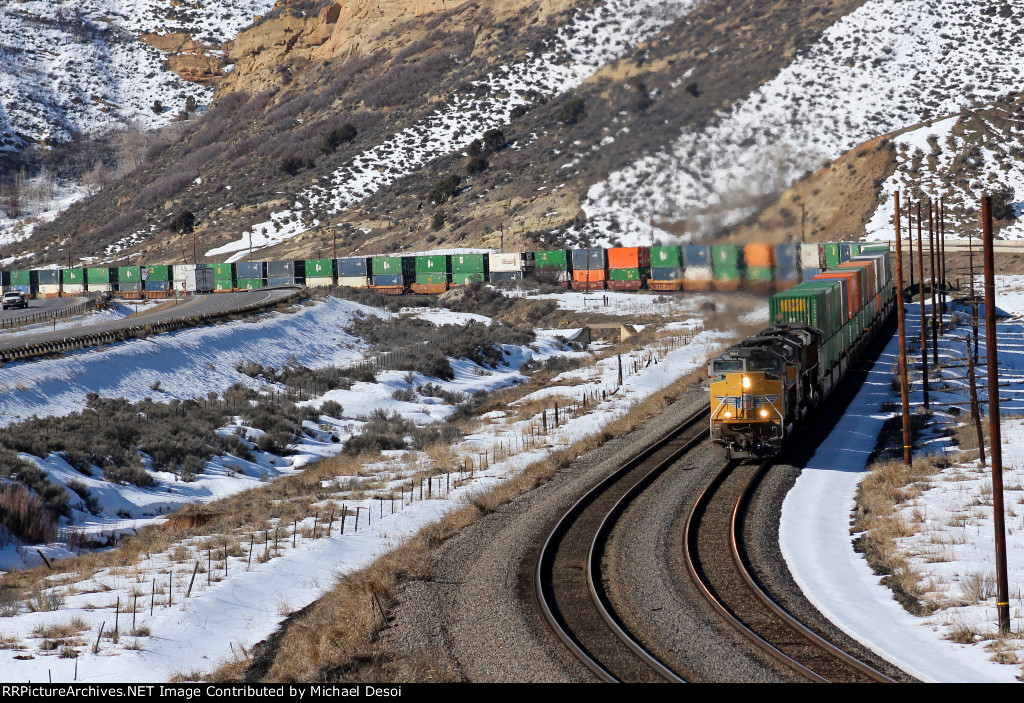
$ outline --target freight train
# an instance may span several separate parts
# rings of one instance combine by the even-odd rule
[[[427,252],[415,255],[387,255],[276,261],[107,267],[79,267],[0,271],[1,290],[18,290],[30,298],[72,296],[101,292],[129,298],[164,298],[182,294],[251,290],[278,285],[298,285],[310,287],[345,286],[374,289],[386,294],[439,293],[456,286],[477,282],[506,283],[529,279],[544,280],[577,290],[746,290],[765,293],[784,290],[857,256],[864,245],[852,241],[821,244],[736,244],[566,249],[505,253]]]
[[[710,430],[716,452],[728,459],[763,458],[778,455],[786,439],[802,419],[817,410],[889,316],[894,306],[893,262],[887,245],[870,245],[848,259],[815,274],[799,284],[770,296],[769,307],[771,326],[714,357],[708,367],[711,409]]]

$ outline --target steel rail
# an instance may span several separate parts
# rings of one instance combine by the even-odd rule
[[[684,420],[640,451],[592,488],[566,511],[549,534],[538,554],[534,570],[534,591],[536,602],[552,632],[578,659],[602,681],[614,683],[621,680],[592,656],[556,615],[553,568],[558,546],[576,521],[595,500],[620,480],[639,467],[657,451],[708,415],[710,408],[709,404]],[[630,651],[646,665],[670,682],[685,681],[649,652],[626,631],[611,612],[595,583],[593,569],[594,561],[600,559],[600,548],[595,548],[603,530],[609,531],[615,520],[610,514],[623,510],[629,501],[622,496],[604,517],[591,543],[587,559],[587,581],[593,607],[598,611],[614,637],[628,647]],[[648,477],[667,468],[707,435],[709,429],[703,429],[698,435],[657,465],[639,484],[649,485]]]
[[[765,461],[751,477],[734,506],[730,522],[731,548],[733,560],[739,573],[761,603],[794,630],[811,643],[872,680],[883,683],[896,683],[895,680],[852,656],[800,622],[774,600],[754,575],[749,561],[744,557],[743,526],[743,517],[756,489],[758,480],[774,461]]]
[[[705,513],[722,482],[739,463],[734,461],[728,463],[713,477],[692,507],[684,531],[684,555],[690,577],[714,609],[739,633],[770,657],[810,682],[829,683],[829,679],[783,651],[740,619],[697,568],[698,557],[698,537],[701,527],[700,514]],[[825,652],[870,679],[881,682],[894,682],[892,679],[852,657],[805,626],[775,602],[752,575],[740,550],[742,543],[742,518],[745,506],[753,492],[757,478],[773,464],[771,459],[761,464],[748,481],[731,511],[729,525],[732,561],[742,579],[752,591],[760,603],[809,645]]]

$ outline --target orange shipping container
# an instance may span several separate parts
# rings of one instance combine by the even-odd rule
[[[748,244],[744,246],[744,259],[748,267],[763,267],[774,266],[775,262],[774,255],[774,247],[770,244]]]
[[[608,256],[609,268],[616,269],[620,269],[646,267],[650,266],[650,251],[648,247],[620,247],[608,249]]]
[[[605,281],[607,278],[606,271],[602,270],[573,270],[573,280],[580,282],[590,282]]]

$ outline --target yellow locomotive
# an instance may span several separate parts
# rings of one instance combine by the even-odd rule
[[[785,438],[800,419],[821,401],[822,391],[818,353],[824,334],[819,330],[801,322],[774,325],[728,349],[711,360],[708,367],[711,407],[711,438],[716,450],[728,459],[762,458],[779,454]]]

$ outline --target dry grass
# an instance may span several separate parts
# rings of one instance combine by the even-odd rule
[[[77,617],[70,620],[62,622],[36,626],[32,631],[32,636],[36,638],[55,639],[63,639],[70,638],[90,629],[89,624],[82,619]]]
[[[430,578],[430,550],[476,520],[544,483],[558,470],[570,464],[581,454],[596,448],[606,441],[631,431],[659,413],[686,389],[703,380],[703,369],[699,369],[676,381],[668,388],[635,404],[622,418],[605,427],[603,431],[568,447],[550,452],[548,456],[491,490],[474,495],[468,506],[423,529],[412,538],[365,569],[341,579],[337,586],[288,626],[283,635],[272,663],[260,674],[263,681],[308,681],[329,679],[339,681],[437,682],[457,680],[456,674],[425,661],[401,659],[388,652],[379,639],[379,634],[387,625],[387,614],[394,605],[398,589],[403,582]],[[236,658],[207,678],[212,681],[239,680],[228,672],[238,672],[239,663]]]
[[[909,468],[901,460],[889,460],[872,465],[868,476],[861,483],[857,494],[853,531],[862,533],[857,542],[857,549],[862,551],[875,573],[884,576],[883,581],[893,590],[895,598],[911,613],[922,614],[928,612],[928,606],[922,599],[924,592],[921,586],[921,573],[911,566],[899,549],[896,540],[914,534],[916,529],[897,514],[898,508],[919,495],[928,485],[930,478],[938,473],[941,468],[930,458],[918,458]]]

